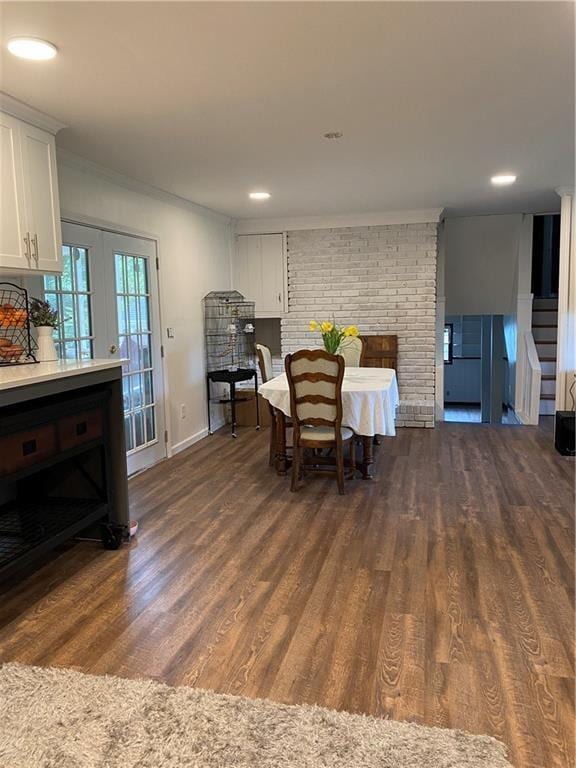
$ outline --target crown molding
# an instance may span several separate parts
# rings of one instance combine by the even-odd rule
[[[268,219],[248,219],[236,220],[235,227],[236,234],[263,234],[298,230],[323,229],[368,226],[410,224],[421,223],[438,223],[443,213],[443,208],[432,209],[361,213],[355,214],[316,216],[291,217]]]
[[[54,135],[67,126],[60,121],[45,113],[38,110],[23,102],[4,92],[0,91],[0,109],[4,112],[23,121],[42,129]]]
[[[217,221],[230,225],[232,220],[229,216],[198,204],[192,201],[143,182],[132,178],[63,149],[57,147],[57,164],[78,169],[84,172],[98,177],[129,190],[158,200],[167,204],[189,211],[210,217]]]

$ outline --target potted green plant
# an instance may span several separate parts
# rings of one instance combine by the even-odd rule
[[[36,329],[37,333],[38,348],[37,357],[38,362],[48,362],[57,360],[58,357],[54,341],[54,330],[58,325],[58,314],[57,310],[53,309],[49,303],[41,299],[33,298],[30,304],[30,320],[32,324]]]

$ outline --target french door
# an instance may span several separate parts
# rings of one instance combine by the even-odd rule
[[[62,227],[63,243],[62,250],[63,272],[58,276],[45,276],[43,287],[45,299],[57,307],[61,321],[55,332],[55,339],[61,358],[122,358],[125,437],[129,475],[166,457],[158,286],[156,263],[156,246],[154,241],[64,222]]]

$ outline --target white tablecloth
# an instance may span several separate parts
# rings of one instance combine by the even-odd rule
[[[346,367],[342,386],[343,426],[351,427],[357,435],[372,436],[376,435],[395,436],[395,411],[399,401],[399,396],[396,375],[394,369],[352,367]],[[286,374],[284,373],[259,386],[259,393],[276,408],[290,417],[290,395]]]

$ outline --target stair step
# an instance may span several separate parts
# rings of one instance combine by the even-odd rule
[[[543,375],[554,375],[555,377],[556,371],[556,360],[551,360],[547,361],[540,358],[541,370]]]
[[[533,325],[538,323],[549,324],[557,324],[557,310],[533,310],[532,315],[532,321]]]
[[[556,378],[556,375],[554,374],[542,374],[541,376],[541,380],[550,380],[548,381],[554,380],[555,382]]]
[[[542,400],[541,398],[539,406],[539,415],[553,415],[555,412],[555,404],[554,400]]]
[[[532,303],[533,309],[539,309],[537,310],[546,309],[552,309],[556,310],[558,306],[558,298],[534,298]]]
[[[535,340],[536,349],[540,360],[556,360],[557,356],[557,346],[556,341],[541,341]]]
[[[554,400],[555,398],[555,394],[541,394],[540,397],[541,400]]]
[[[533,336],[536,343],[556,343],[557,339],[557,326],[537,326],[533,325],[532,328]]]
[[[555,377],[551,379],[542,377],[541,380],[541,387],[540,389],[541,397],[550,396],[555,397],[556,388],[556,384]]]

